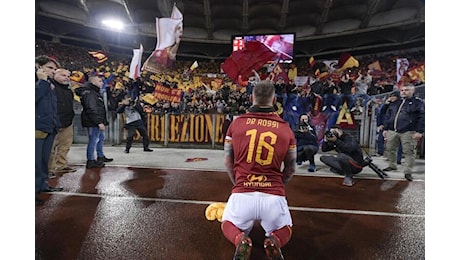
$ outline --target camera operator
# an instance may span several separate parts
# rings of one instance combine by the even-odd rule
[[[339,125],[333,125],[330,130],[325,133],[324,141],[322,145],[322,151],[327,152],[333,150],[337,151],[338,154],[334,156],[330,155],[322,155],[320,158],[321,162],[331,167],[330,170],[335,173],[345,176],[342,184],[349,187],[354,186],[353,175],[362,171],[363,166],[367,165],[363,158],[362,150],[357,139],[344,131]]]
[[[302,162],[308,160],[309,162],[309,166],[308,171],[312,172],[316,171],[316,168],[314,160],[314,155],[318,152],[319,148],[317,135],[315,126],[312,125],[308,114],[301,114],[299,117],[299,123],[297,124],[294,132],[297,144],[297,165],[302,165]]]
[[[141,134],[143,143],[143,147],[145,152],[152,152],[153,150],[149,148],[149,143],[150,143],[145,124],[145,119],[144,112],[140,103],[136,101],[132,101],[131,95],[126,95],[117,110],[117,113],[124,113],[125,117],[125,127],[128,131],[126,144],[125,153],[129,153],[131,148],[134,136],[137,130]]]

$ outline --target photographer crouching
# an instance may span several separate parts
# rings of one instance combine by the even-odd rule
[[[299,121],[294,132],[296,140],[297,148],[297,165],[302,165],[303,161],[309,161],[309,165],[308,172],[316,172],[316,166],[314,160],[314,155],[318,152],[319,148],[317,135],[315,127],[311,123],[309,115],[305,114],[301,114],[299,117]]]
[[[363,167],[367,165],[363,158],[362,151],[358,141],[352,135],[345,133],[341,127],[337,125],[333,125],[330,130],[325,133],[324,140],[322,146],[322,151],[326,152],[334,150],[339,154],[333,156],[331,155],[322,155],[319,160],[330,167],[330,171],[345,176],[342,184],[349,187],[354,186],[353,175],[361,172]]]

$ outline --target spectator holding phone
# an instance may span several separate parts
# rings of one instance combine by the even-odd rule
[[[61,191],[63,188],[56,188],[48,185],[49,174],[48,169],[48,164],[54,140],[60,126],[60,122],[57,112],[57,102],[55,90],[55,85],[51,83],[50,79],[54,77],[55,72],[60,66],[56,60],[46,56],[39,56],[35,58],[36,68],[35,99],[35,206],[44,205],[44,201],[39,198],[39,192],[46,192]]]

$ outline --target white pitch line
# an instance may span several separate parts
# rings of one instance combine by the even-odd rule
[[[144,169],[165,170],[193,171],[217,172],[227,174],[225,169],[194,168],[192,167],[180,167],[158,166],[138,165],[134,166],[132,165],[116,164],[112,164],[109,166],[105,165],[105,168],[114,167],[124,167],[122,168],[132,167]],[[321,170],[313,173],[309,172],[298,172],[294,173],[294,176],[303,177],[322,177],[339,178],[343,179],[344,176],[339,175],[330,173],[326,170]],[[406,179],[402,177],[396,177],[388,176],[383,180],[379,177],[374,175],[370,176],[358,175],[353,177],[356,179],[376,180],[387,181],[402,181],[400,180],[406,181]],[[414,179],[413,182],[425,182],[425,179]],[[87,164],[72,164],[75,165],[85,166]]]
[[[292,206],[288,208],[294,211],[313,212],[326,213],[349,214],[363,215],[384,216],[395,217],[418,218],[425,218],[425,215],[417,214],[409,214],[401,213],[385,212],[373,211],[355,210],[337,209],[321,208],[299,207],[292,207]],[[127,199],[130,200],[151,201],[158,202],[165,202],[176,203],[191,204],[208,205],[212,203],[219,202],[217,201],[205,201],[191,200],[173,199],[151,198],[140,197],[126,196],[126,197],[106,195],[96,194],[81,193],[69,192],[51,192],[51,194],[59,195],[78,196],[82,197],[105,198]]]
[[[363,215],[385,216],[398,217],[404,217],[421,218],[425,218],[425,215],[415,214],[396,213],[390,212],[369,211],[357,210],[332,209],[324,208],[320,208],[298,207],[289,207],[290,210],[301,211],[313,212],[330,213],[352,214]]]

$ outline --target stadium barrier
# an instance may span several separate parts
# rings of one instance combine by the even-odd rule
[[[223,142],[225,137],[226,129],[234,116],[226,114],[155,114],[149,113],[147,117],[147,129],[151,144],[155,146],[170,147],[209,148],[215,148],[219,149],[223,148]],[[386,93],[372,96],[372,101],[368,102],[361,115],[354,116],[356,122],[357,128],[351,131],[359,140],[362,147],[368,148],[370,152],[375,151],[377,146],[377,129],[376,120],[379,107],[388,97],[390,93]],[[108,113],[109,125],[106,131],[106,144],[119,145],[126,142],[126,135],[127,131],[124,128],[123,114],[118,114],[110,110]],[[75,108],[76,115],[74,121],[74,144],[84,144],[88,142],[86,129],[81,126],[81,106],[76,101]],[[425,85],[421,85],[416,87],[414,96],[425,99]],[[424,136],[419,143],[417,150],[419,157],[424,158]],[[141,136],[137,132],[134,138],[134,142],[141,142]]]

